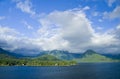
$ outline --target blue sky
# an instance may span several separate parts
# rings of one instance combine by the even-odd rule
[[[97,51],[104,53],[120,53],[120,48],[119,50],[120,44],[120,38],[119,34],[120,28],[120,1],[118,0],[0,0],[0,40],[1,46],[2,48],[7,49],[13,51],[17,49],[24,49],[22,48],[29,50],[56,50],[54,49],[61,50],[67,50],[71,52],[82,52],[90,48]],[[33,54],[37,52],[31,52]]]

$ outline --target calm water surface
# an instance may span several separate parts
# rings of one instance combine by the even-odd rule
[[[63,67],[36,67],[22,66],[18,66],[4,67],[0,67],[0,79],[120,79],[120,63],[82,63],[80,64],[75,66]]]

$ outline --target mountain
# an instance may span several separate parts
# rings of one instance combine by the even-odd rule
[[[84,55],[88,55],[97,54],[96,52],[90,49],[86,51],[82,54]]]
[[[21,54],[18,54],[11,52],[7,50],[5,50],[1,48],[0,49],[0,54],[4,54],[17,58],[26,57]]]
[[[83,52],[82,58],[79,58],[75,59],[75,61],[80,62],[115,62],[119,60],[115,60],[111,58],[105,56],[101,54],[94,52],[96,51],[91,50],[87,50],[84,54]]]
[[[29,66],[65,66],[74,65],[77,63],[74,61],[64,61],[59,59],[54,56],[46,54],[38,57],[28,58],[27,57],[23,58],[18,58],[11,55],[15,55],[13,54],[12,54],[9,52],[5,50],[1,49],[0,50],[0,66],[16,66],[14,65],[20,66],[24,65]]]
[[[120,61],[120,54],[101,54],[103,55],[110,58],[115,59],[119,59]]]
[[[58,50],[54,50],[52,51],[48,51],[47,54],[54,56],[62,60],[71,60],[75,58],[80,58],[81,54],[70,53],[67,51]]]
[[[1,48],[0,49],[0,59],[4,59],[8,58],[6,59],[14,58],[16,58],[7,51]]]
[[[47,61],[57,61],[61,60],[55,57],[56,56],[49,55],[45,54],[47,55],[43,55],[38,57],[33,58],[34,60]]]
[[[40,51],[37,49],[31,49],[27,48],[29,49],[21,48],[19,48],[14,50],[11,52],[18,53],[16,54],[21,55],[25,57],[35,57],[39,55],[40,53],[41,55],[41,51]]]
[[[31,56],[25,56],[13,53],[12,53],[1,48],[0,49],[0,57],[1,59],[10,58],[26,58],[38,60],[43,61],[53,61],[58,60],[56,61],[63,60],[74,60],[78,62],[112,62],[120,60],[119,57],[119,55],[115,56],[116,55],[110,55],[100,54],[92,50],[88,50],[85,52],[80,54],[72,53],[71,53],[67,51],[59,50],[45,51],[41,51],[39,55],[33,56],[29,57]]]
[[[11,53],[1,48],[0,49],[0,54],[9,54]]]

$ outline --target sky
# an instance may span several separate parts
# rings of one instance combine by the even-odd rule
[[[12,51],[20,51],[17,53],[26,54],[37,54],[41,53],[38,51],[59,50],[64,50],[68,51],[72,53],[80,53],[85,51],[89,49],[91,49],[101,53],[106,53],[119,54],[120,52],[120,0],[0,0],[0,47],[7,50]]]

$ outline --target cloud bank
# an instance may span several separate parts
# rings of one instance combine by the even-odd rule
[[[32,4],[30,0],[23,0],[25,1],[17,0],[13,0],[13,2],[16,2],[16,7],[21,10],[21,11],[29,14],[34,15],[36,14],[34,10],[32,10]]]
[[[41,17],[39,17],[38,21],[41,26],[39,29],[34,32],[34,35],[38,37],[32,38],[28,37],[23,34],[19,32],[15,29],[0,25],[0,47],[1,47],[8,50],[14,51],[22,49],[27,50],[34,50],[25,54],[36,54],[40,53],[37,51],[48,50],[56,50],[54,49],[61,50],[66,50],[75,53],[80,53],[88,49],[91,49],[102,52],[103,53],[119,53],[120,49],[120,31],[119,24],[115,29],[108,31],[104,33],[100,33],[95,31],[95,30],[92,26],[92,22],[88,19],[83,9],[81,9],[77,8],[79,9],[74,9],[63,11],[55,11],[48,13],[50,14],[45,14]],[[21,10],[31,14],[34,14],[34,12],[32,12],[31,13],[30,8],[26,9],[21,9]],[[116,14],[116,10],[112,12],[115,12]],[[89,9],[88,7],[85,9]],[[21,4],[20,2],[19,5]],[[26,22],[25,24],[27,25]],[[26,3],[27,5],[27,2]]]
[[[106,18],[111,19],[120,18],[120,13],[119,15],[120,11],[120,6],[118,6],[111,12],[105,12],[104,14],[104,18]]]

